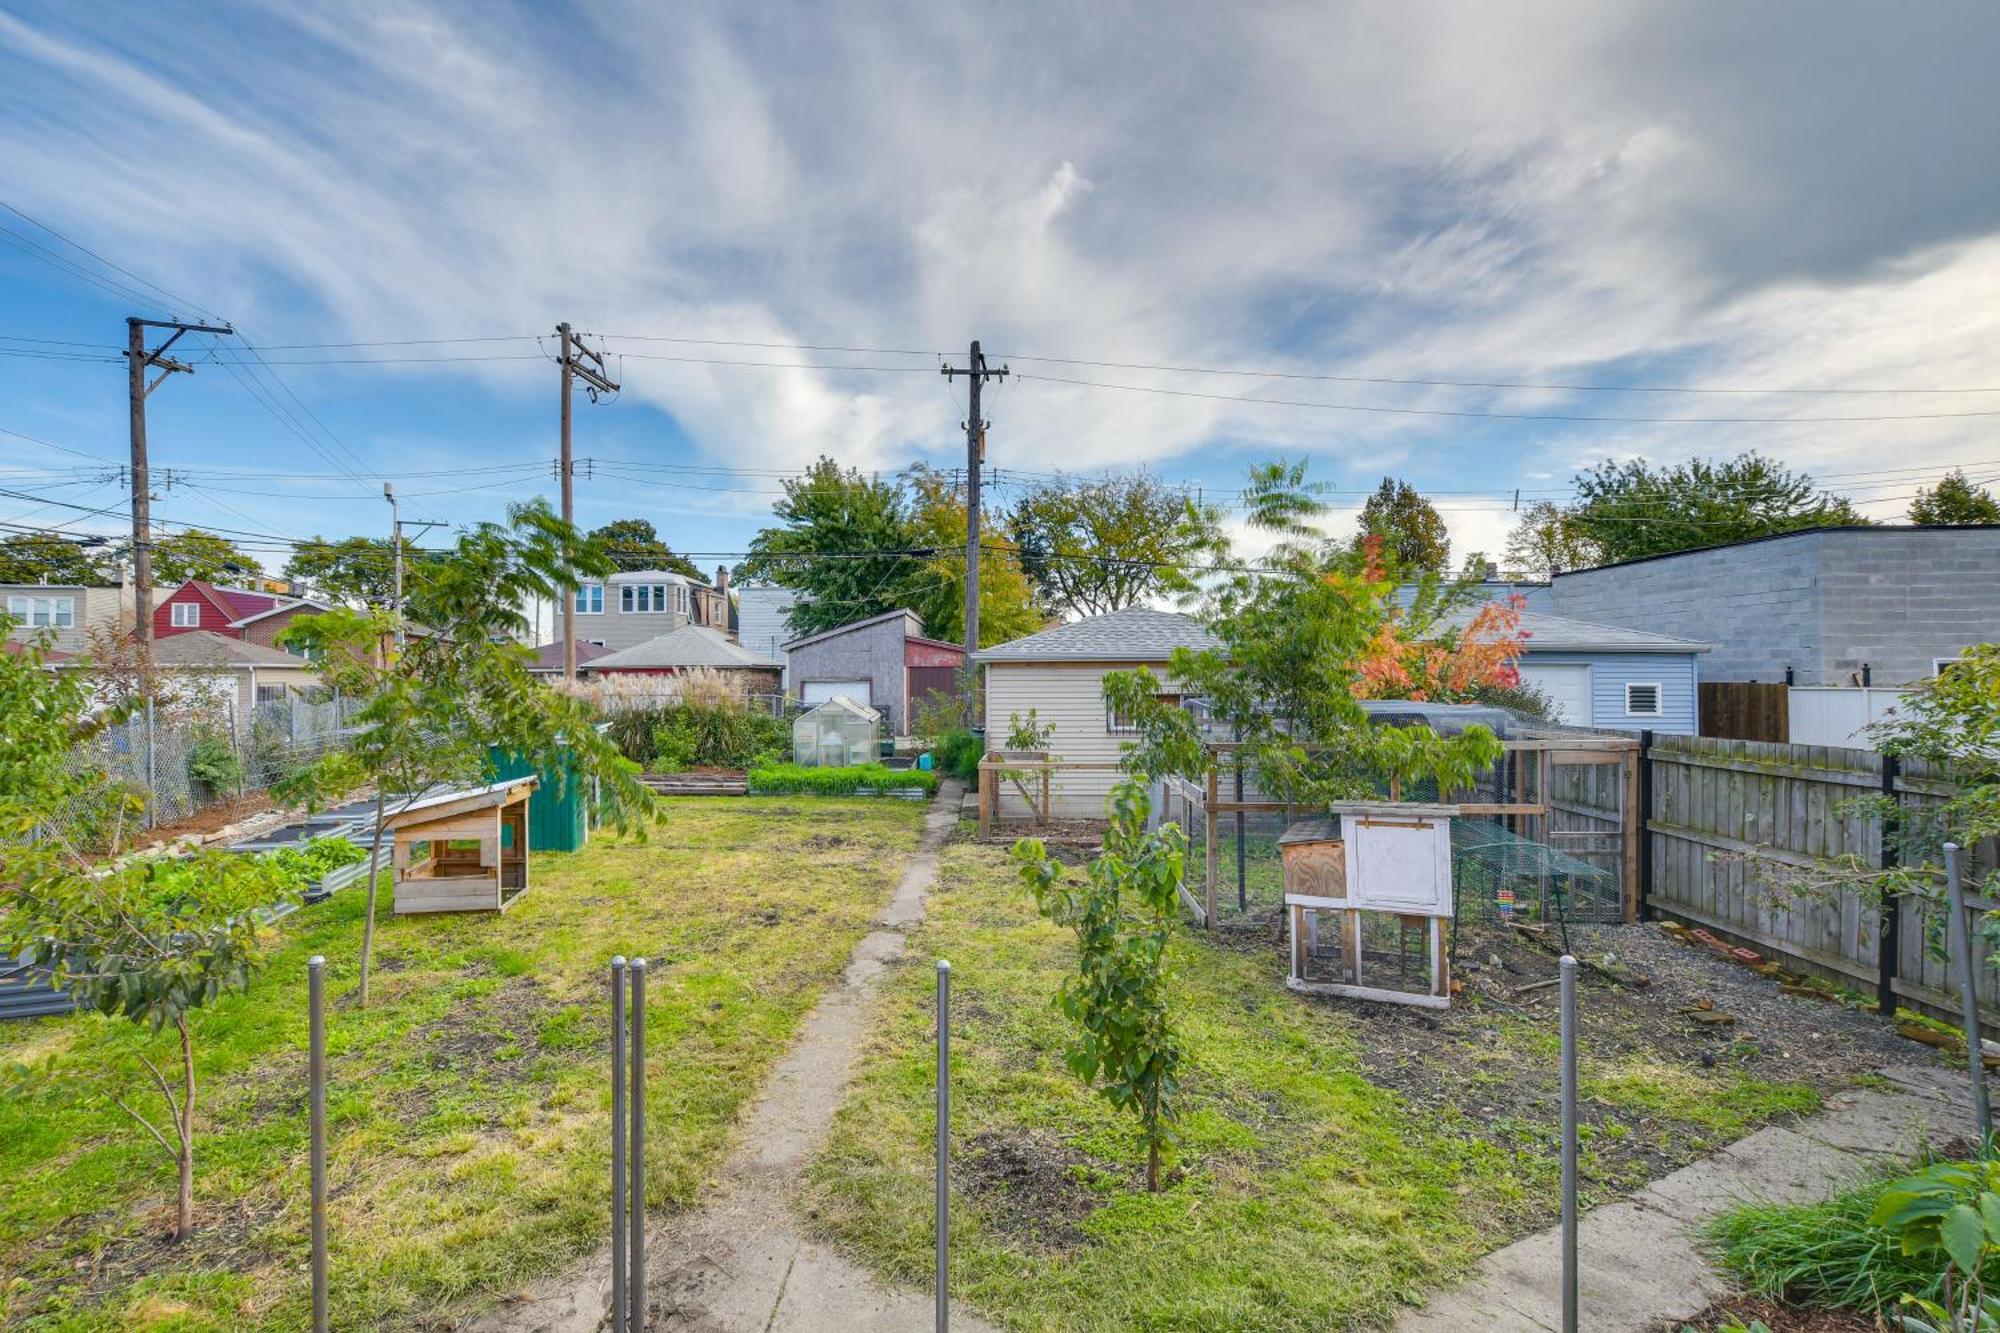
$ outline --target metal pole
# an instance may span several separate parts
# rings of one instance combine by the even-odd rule
[[[647,962],[642,956],[631,961],[631,1094],[630,1203],[631,1207],[629,1285],[630,1297],[630,1327],[633,1333],[642,1333],[647,1321],[645,1247],[646,1198],[644,1174],[645,1148],[645,998]]]
[[[936,965],[937,1007],[936,1030],[936,1219],[936,1286],[935,1333],[947,1333],[949,1322],[948,1296],[949,1250],[949,1145],[950,1123],[949,1044],[949,1006],[951,967],[949,961],[940,959]]]
[[[327,1269],[328,1265],[326,1209],[327,1179],[326,1175],[324,957],[316,955],[308,959],[309,1007],[309,1100],[311,1207],[311,1288],[313,1333],[327,1333],[329,1326]]]
[[[1561,1230],[1563,1333],[1578,1333],[1577,1189],[1578,1128],[1577,1123],[1577,961],[1566,954],[1560,960],[1561,1096]]]
[[[148,691],[144,703],[144,717],[146,728],[146,780],[147,784],[146,825],[149,829],[158,825],[157,759],[154,699],[151,694],[152,685],[149,677],[143,687]]]
[[[1966,914],[1963,889],[1962,850],[1957,843],[1946,842],[1943,848],[1946,870],[1950,913],[1948,943],[1956,965],[1961,995],[1961,1013],[1968,1049],[1969,1072],[1973,1094],[1976,1128],[1983,1144],[1992,1132],[1991,1114],[1980,1033],[1976,984],[1977,972]]]
[[[610,1326],[614,1333],[624,1333],[626,1325],[625,1166],[625,989],[626,959],[622,955],[613,957],[610,964],[612,1100],[611,1195],[612,1228],[611,1259],[612,1270]]]

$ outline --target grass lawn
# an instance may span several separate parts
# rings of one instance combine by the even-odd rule
[[[336,1328],[444,1328],[529,1278],[561,1267],[608,1235],[608,1069],[604,968],[613,953],[649,955],[649,1188],[655,1204],[686,1204],[723,1161],[736,1115],[894,887],[918,835],[924,806],[900,801],[777,798],[671,802],[670,823],[645,844],[599,839],[581,854],[536,856],[532,891],[505,916],[388,918],[385,892],[371,1008],[337,1003],[329,1028],[332,1286]],[[171,1162],[106,1099],[106,1086],[140,1097],[139,1052],[167,1064],[171,1044],[128,1022],[92,1016],[0,1025],[0,1324],[62,1330],[297,1330],[307,1324],[307,1174],[305,958],[324,952],[337,1002],[355,983],[363,898],[353,889],[285,921],[277,957],[252,990],[197,1015],[201,1084],[197,1148],[197,1235],[178,1248],[160,1240],[174,1193]]]
[[[931,1271],[932,958],[949,956],[954,966],[954,1293],[1003,1325],[1022,1330],[1326,1330],[1375,1324],[1504,1241],[1553,1219],[1558,1191],[1553,1094],[1505,1124],[1456,1105],[1416,1107],[1364,1075],[1379,1028],[1420,1035],[1438,1024],[1412,1011],[1301,999],[1283,988],[1283,957],[1267,936],[1183,937],[1173,948],[1179,1025],[1186,1047],[1182,1140],[1161,1194],[1143,1192],[1143,1152],[1132,1121],[1072,1077],[1061,1059],[1071,1028],[1050,1002],[1074,956],[1068,932],[1041,922],[1000,847],[958,843],[949,848],[931,914],[890,983],[859,1081],[810,1177],[813,1226],[884,1274],[927,1284]],[[1814,1091],[1721,1068],[1695,1072],[1623,1053],[1583,1064],[1595,1124],[1584,1167],[1601,1188],[1621,1183],[1635,1161],[1683,1158],[1781,1113],[1813,1108]],[[1502,1019],[1476,1038],[1496,1064],[1541,1071],[1553,1088],[1556,1034],[1529,1020]]]

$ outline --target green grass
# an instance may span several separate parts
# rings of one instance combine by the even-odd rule
[[[1421,1113],[1364,1077],[1359,1052],[1373,1019],[1365,1008],[1307,1001],[1284,990],[1282,953],[1265,939],[1223,945],[1190,933],[1172,947],[1177,1022],[1186,1044],[1183,1134],[1163,1193],[1142,1191],[1143,1151],[1132,1122],[1069,1074],[1061,1057],[1070,1027],[1049,1001],[1074,956],[1067,933],[1039,920],[999,847],[949,847],[931,914],[887,988],[856,1087],[810,1173],[809,1209],[817,1230],[887,1277],[928,1284],[931,1270],[931,959],[949,956],[954,968],[954,1293],[1002,1325],[1019,1330],[1330,1330],[1383,1322],[1491,1249],[1553,1216],[1558,1195],[1554,1107],[1501,1124],[1474,1124],[1456,1108]],[[1732,1138],[1760,1119],[1814,1104],[1810,1090],[1723,1075],[1702,1076],[1630,1058],[1584,1064],[1593,1099],[1642,1107],[1661,1136]],[[1553,1067],[1553,1034],[1501,1020],[1483,1052],[1496,1070],[1510,1063]]]
[[[354,983],[362,913],[358,888],[287,920],[273,965],[251,991],[197,1016],[202,1083],[197,1150],[197,1236],[179,1248],[157,1239],[172,1193],[171,1163],[104,1096],[108,1087],[136,1096],[139,1053],[164,1060],[169,1046],[129,1023],[90,1016],[5,1025],[0,1041],[0,1325],[71,1331],[297,1329],[306,1325],[305,958],[324,952],[336,1005],[329,1029],[332,1274],[337,1328],[429,1328],[489,1304],[531,1277],[563,1268],[607,1234],[608,1088],[604,967],[613,953],[649,954],[649,1190],[655,1203],[687,1204],[720,1167],[737,1113],[895,886],[924,810],[911,802],[708,801],[673,802],[669,825],[644,845],[598,838],[583,853],[535,857],[532,889],[507,915],[389,918],[384,907],[370,1009],[342,1003]]]

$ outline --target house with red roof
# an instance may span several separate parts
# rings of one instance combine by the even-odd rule
[[[278,633],[298,615],[318,613],[330,609],[326,602],[190,580],[155,605],[152,620],[155,641],[193,632],[209,632],[271,647]]]

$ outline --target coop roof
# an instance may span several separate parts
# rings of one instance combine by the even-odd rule
[[[1071,661],[1168,662],[1176,648],[1196,650],[1219,648],[1220,642],[1196,620],[1184,614],[1141,607],[1130,607],[1058,626],[982,650],[973,657],[977,663],[1018,663]]]
[[[441,789],[420,796],[384,819],[383,827],[390,830],[427,823],[466,811],[504,806],[526,797],[538,784],[538,778],[528,774],[474,787]]]

